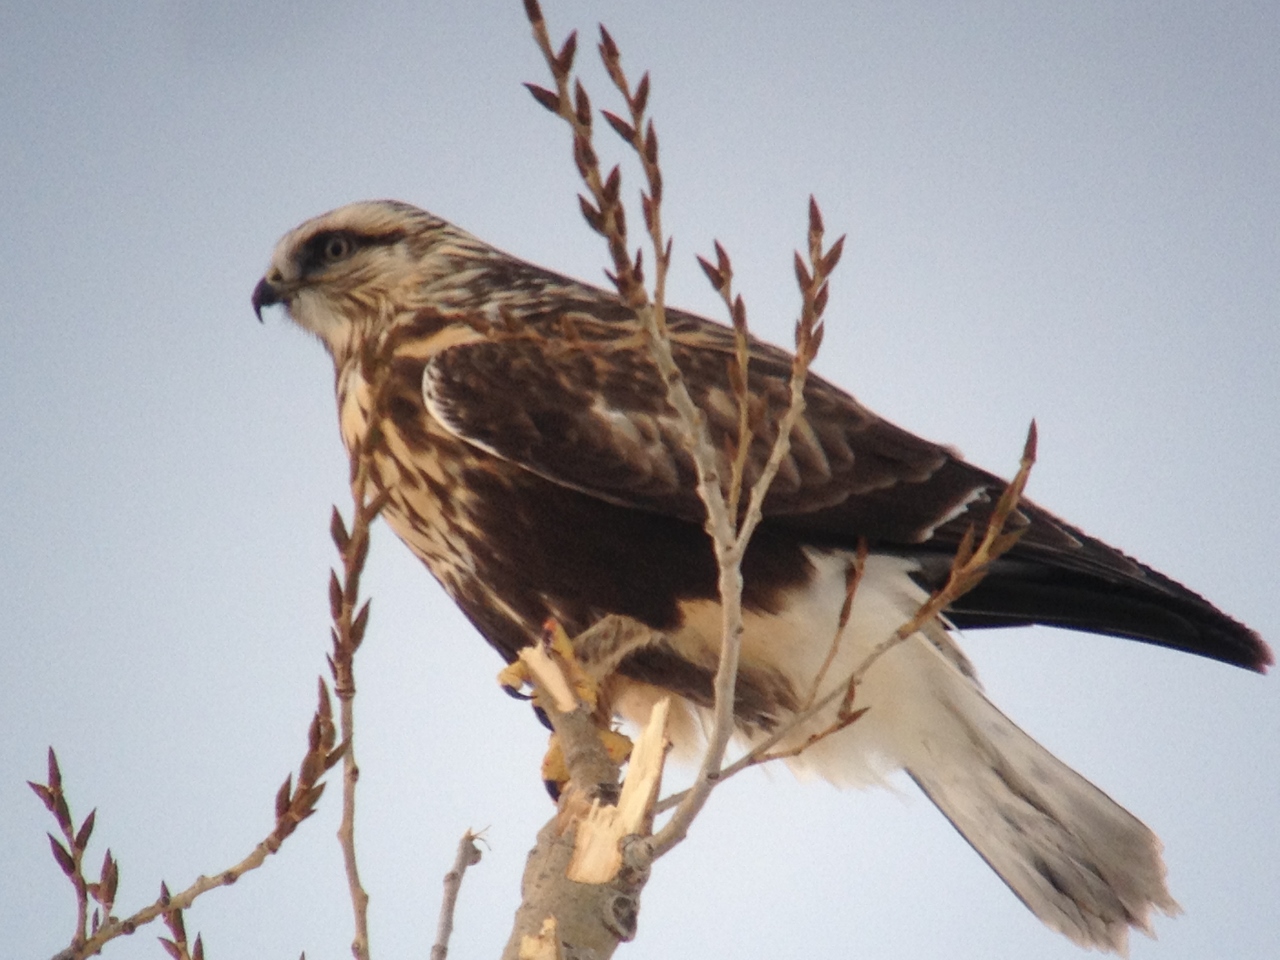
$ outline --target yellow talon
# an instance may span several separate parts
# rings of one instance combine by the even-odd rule
[[[591,714],[606,752],[615,763],[624,763],[631,755],[632,743],[628,737],[610,728],[609,710],[601,710],[600,694],[601,684],[583,668],[568,634],[557,620],[550,618],[544,624],[540,652],[535,647],[523,651],[520,658],[503,669],[498,675],[498,681],[507,691],[522,697],[525,686],[535,687],[534,704],[549,710],[550,704],[540,703],[544,697],[552,700],[552,691],[559,690],[553,697],[561,710],[572,709],[569,705],[575,700]],[[541,767],[542,778],[555,798],[569,778],[569,771],[558,739],[553,733]],[[551,672],[538,665],[540,660]]]
[[[527,665],[521,660],[516,660],[508,665],[498,674],[497,679],[500,685],[511,694],[518,696],[523,696],[522,692],[523,688],[530,680],[530,675]]]
[[[559,738],[553,733],[549,738],[548,748],[541,765],[541,777],[554,798],[558,799],[560,793],[570,778],[570,772],[565,761]],[[616,763],[621,764],[629,758],[632,751],[633,743],[627,736],[611,729],[600,729],[599,735],[607,754]]]
[[[614,762],[620,764],[628,760],[631,754],[633,744],[631,739],[622,733],[609,729],[601,729],[600,736],[607,753]]]
[[[572,641],[560,623],[553,618],[549,618],[543,625],[543,641],[549,652],[558,662],[575,695],[593,711],[598,705],[599,685],[583,668],[575,652]]]
[[[541,777],[550,790],[554,784],[554,793],[556,797],[569,779],[569,771],[558,739],[553,733],[549,738],[548,748],[541,765]]]

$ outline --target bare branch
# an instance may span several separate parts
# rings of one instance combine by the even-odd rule
[[[335,505],[331,525],[331,533],[342,560],[343,574],[340,580],[336,572],[331,570],[329,591],[331,609],[333,650],[329,660],[339,702],[339,721],[342,738],[343,786],[342,818],[337,835],[342,849],[355,927],[351,949],[356,960],[368,960],[368,895],[361,884],[355,846],[355,803],[359,769],[354,750],[354,701],[355,694],[354,657],[362,642],[368,621],[369,602],[359,605],[359,582],[368,553],[371,525],[386,503],[386,492],[371,493],[377,481],[369,452],[375,444],[376,437],[371,430],[351,451],[351,491],[353,503],[353,517],[349,533]],[[385,376],[372,378],[371,391],[375,407],[381,403]]]
[[[763,517],[763,505],[769,489],[790,448],[790,436],[805,409],[804,388],[810,365],[821,343],[821,316],[825,306],[827,274],[822,271],[827,259],[838,260],[822,250],[822,226],[816,203],[811,198],[809,240],[812,273],[797,259],[803,306],[796,328],[796,351],[791,372],[789,405],[781,420],[767,460],[751,489],[747,510],[725,548],[717,537],[716,554],[720,569],[720,594],[723,616],[721,657],[716,677],[712,728],[697,779],[680,800],[671,818],[649,843],[652,856],[656,858],[678,844],[720,780],[724,755],[735,728],[733,710],[742,629],[741,595],[742,591],[741,561],[754,530]],[[745,338],[745,317],[740,323],[735,308],[735,330],[741,326]]]
[[[200,938],[188,949],[180,912],[190,907],[198,897],[211,890],[234,883],[242,875],[261,866],[270,855],[276,852],[300,822],[311,816],[325,785],[318,778],[336,763],[344,749],[336,745],[327,690],[321,682],[317,709],[312,720],[307,747],[296,781],[287,779],[275,802],[275,823],[271,832],[239,863],[211,875],[202,875],[183,891],[172,895],[163,883],[157,900],[122,920],[111,914],[119,878],[118,863],[107,850],[98,882],[86,883],[79,865],[85,848],[78,848],[73,856],[74,871],[85,891],[99,903],[102,913],[94,929],[82,932],[66,949],[55,955],[55,960],[79,960],[99,953],[104,945],[163,916],[173,936],[165,950],[178,949],[181,960],[200,960],[204,952]],[[35,791],[60,820],[60,810],[67,810],[62,791],[61,776],[51,752],[50,784],[32,784]],[[82,826],[79,832],[87,842],[89,831]]]
[[[913,635],[981,581],[991,563],[1015,544],[1022,533],[1020,529],[1007,530],[1008,525],[1017,515],[1017,506],[1035,461],[1037,438],[1034,420],[1029,429],[1018,471],[999,499],[989,518],[982,541],[975,548],[972,535],[958,548],[947,583],[930,595],[907,621],[869,651],[844,681],[808,704],[755,745],[744,756],[720,770],[717,779],[721,782],[752,766],[797,756],[815,744],[855,722],[865,711],[852,709],[857,689],[876,662],[892,649]],[[839,701],[834,720],[826,727],[810,735],[800,745],[775,752],[774,748]],[[663,799],[656,806],[656,812],[660,813],[684,803],[692,788]],[[856,590],[857,580],[852,577],[847,586],[846,608],[852,605],[852,591]],[[830,667],[825,663],[818,677]],[[842,609],[841,619],[846,621],[847,613]]]
[[[572,646],[558,623],[547,623],[539,653],[522,652],[520,669],[506,669],[501,676],[503,684],[533,683],[535,701],[551,723],[569,775],[560,795],[556,814],[540,832],[524,873],[521,904],[503,958],[513,960],[524,956],[557,956],[561,944],[571,945],[579,956],[592,955],[602,960],[612,955],[618,944],[634,937],[639,892],[647,878],[647,864],[628,864],[624,855],[623,869],[604,883],[579,883],[569,878],[569,865],[574,855],[577,828],[594,808],[618,802],[619,763],[607,751],[591,697],[579,696],[584,683],[572,658]],[[548,931],[548,919],[555,921]]]
[[[578,827],[573,856],[567,872],[568,879],[581,883],[607,883],[615,878],[622,866],[621,840],[629,835],[648,835],[652,824],[653,808],[660,785],[666,749],[669,745],[664,732],[671,700],[667,696],[654,707],[645,729],[636,743],[629,762],[627,775],[616,805],[601,805],[597,800]]]
[[[868,545],[865,537],[860,537],[854,560],[849,566],[846,572],[846,594],[829,651],[814,677],[808,694],[803,702],[802,711],[812,706],[820,688],[838,653],[852,610],[852,605],[862,578],[868,553]]]
[[[870,651],[849,677],[840,713],[846,712],[853,701],[856,689],[873,665],[887,652],[914,634],[982,580],[993,561],[1013,547],[1021,535],[1023,529],[1005,530],[1014,515],[1036,457],[1037,431],[1034,419],[1029,428],[1018,472],[1002,493],[989,519],[982,541],[970,554],[963,544],[955,556],[947,583],[922,604],[913,617]]]
[[[797,351],[790,381],[790,402],[760,477],[753,484],[746,513],[739,521],[738,507],[751,439],[748,385],[749,342],[744,305],[730,295],[731,268],[724,250],[717,244],[717,267],[703,261],[703,268],[726,302],[734,323],[736,342],[733,381],[739,409],[738,442],[726,496],[704,418],[692,400],[674,357],[665,317],[665,285],[672,247],[662,230],[661,207],[663,184],[658,158],[658,136],[646,113],[650,87],[647,73],[632,93],[615,40],[602,27],[599,51],[609,77],[628,106],[628,120],[605,112],[605,120],[636,154],[644,171],[647,189],[640,198],[655,260],[653,296],[645,289],[638,260],[629,257],[617,168],[603,181],[592,143],[588,102],[580,84],[574,83],[574,108],[570,108],[570,72],[564,59],[554,53],[539,8],[526,4],[535,38],[556,83],[555,110],[573,129],[575,162],[595,204],[583,201],[583,211],[591,227],[606,236],[615,270],[610,275],[623,301],[633,309],[647,335],[652,356],[667,388],[668,400],[684,427],[686,448],[697,470],[699,496],[706,510],[705,529],[711,539],[719,571],[718,589],[722,614],[721,651],[714,683],[713,720],[698,778],[662,831],[644,843],[644,856],[658,856],[681,841],[713,789],[734,727],[734,703],[743,624],[741,561],[750,538],[763,513],[763,504],[768,488],[789,451],[790,434],[804,411],[804,386],[809,366],[822,340],[821,317],[829,295],[826,280],[840,255],[841,243],[823,251],[821,218],[816,204],[810,199],[808,245],[812,267],[798,269],[804,306],[796,330]],[[539,96],[540,102],[551,109],[553,97]]]
[[[452,869],[444,876],[444,892],[438,924],[436,941],[431,950],[431,960],[446,960],[448,952],[448,944],[452,933],[455,909],[464,874],[469,867],[479,862],[481,858],[481,851],[474,841],[480,836],[468,829],[460,839]]]

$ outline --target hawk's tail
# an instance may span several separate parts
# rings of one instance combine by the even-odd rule
[[[874,782],[882,772],[903,767],[980,855],[1039,919],[1082,946],[1124,953],[1130,926],[1150,934],[1153,910],[1174,914],[1180,910],[1165,886],[1160,841],[1145,825],[1032,739],[987,700],[964,657],[940,624],[934,623],[888,652],[870,668],[857,690],[855,706],[869,708],[853,725],[803,751],[791,764],[842,785]],[[848,643],[839,649],[844,662],[829,675],[847,675],[877,639],[888,635],[923,598],[891,564],[869,562],[848,623]],[[807,666],[796,675],[813,675]],[[807,725],[797,736],[812,734]],[[816,720],[819,729],[831,720]]]
[[[907,765],[908,774],[1013,891],[1042,921],[1082,946],[1125,953],[1130,926],[1152,935],[1150,917],[1153,907],[1171,915],[1180,911],[1166,888],[1160,841],[1143,823],[1022,731],[987,700],[971,681],[957,674],[939,704],[954,726],[941,749],[931,749],[929,742]]]

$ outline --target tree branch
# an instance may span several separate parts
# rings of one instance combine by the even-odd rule
[[[569,779],[559,797],[556,813],[539,833],[524,872],[521,903],[502,960],[516,960],[528,956],[555,956],[550,947],[563,945],[568,954],[607,960],[620,944],[635,936],[639,894],[648,878],[648,861],[638,862],[624,854],[618,870],[604,882],[578,882],[569,876],[583,821],[603,806],[619,802],[619,765],[607,752],[591,705],[578,695],[571,665],[562,666],[561,650],[571,652],[571,645],[556,622],[549,621],[541,644],[521,651],[536,705],[547,715],[568,767]]]
[[[448,944],[453,930],[454,914],[461,885],[466,870],[481,860],[481,851],[474,841],[481,836],[468,829],[460,839],[452,869],[444,876],[444,891],[438,923],[436,941],[431,950],[430,960],[446,960],[448,952]]]
[[[319,778],[339,761],[345,751],[342,745],[335,746],[335,734],[328,692],[322,681],[319,685],[319,702],[310,727],[307,748],[294,786],[292,777],[286,778],[276,796],[276,815],[274,829],[240,862],[212,875],[203,875],[174,896],[162,882],[160,896],[154,902],[122,920],[110,914],[118,877],[118,865],[108,852],[104,860],[102,879],[95,884],[86,883],[77,861],[59,863],[78,890],[84,887],[102,907],[102,918],[89,934],[82,928],[69,947],[55,955],[54,960],[79,960],[97,954],[111,939],[130,934],[159,917],[167,917],[176,947],[185,943],[185,931],[179,936],[180,913],[206,892],[235,882],[244,874],[261,866],[283,843],[301,822],[312,815],[325,786]],[[49,783],[30,785],[59,821],[70,820],[56,758],[51,748],[49,756]],[[81,826],[74,845],[82,855],[90,831]]]
[[[368,488],[376,482],[369,452],[377,443],[376,426],[371,426],[365,437],[352,446],[350,453],[353,520],[349,533],[336,506],[333,510],[330,528],[332,538],[342,560],[343,574],[341,582],[335,570],[330,572],[329,591],[333,650],[328,660],[339,702],[339,720],[343,745],[343,785],[342,816],[337,835],[342,850],[355,928],[351,948],[355,960],[369,960],[367,909],[369,898],[360,881],[355,842],[355,808],[359,768],[354,749],[354,700],[356,692],[354,658],[363,640],[370,613],[370,602],[366,602],[358,608],[360,579],[369,550],[370,526],[386,504],[385,490],[371,496]],[[386,376],[372,380],[371,389],[375,414],[381,402]],[[376,424],[377,416],[370,416],[370,424]]]

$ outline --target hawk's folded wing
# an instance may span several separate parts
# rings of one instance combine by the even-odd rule
[[[643,333],[624,307],[594,303],[588,309],[524,318],[519,327],[442,350],[427,362],[422,388],[428,410],[455,436],[560,485],[618,505],[701,523],[705,512],[696,492],[696,472]],[[812,374],[806,383],[806,412],[791,437],[791,448],[764,503],[765,522],[775,529],[790,530],[814,545],[853,547],[862,536],[878,551],[904,553],[920,560],[920,581],[934,588],[946,579],[950,555],[969,524],[981,529],[1005,483],[940,446],[906,432],[872,413],[844,392]],[[1150,641],[1258,669],[1270,662],[1269,652],[1255,635],[1192,592],[1024,500],[1015,522],[1026,526],[1021,542],[994,565],[986,580],[948,612],[956,624],[973,627],[1044,623]],[[703,411],[726,485],[738,428],[738,409],[729,383],[734,341],[730,328],[673,310],[669,316],[674,354],[695,404]],[[762,470],[789,399],[790,356],[778,348],[752,341],[749,380],[752,421],[756,426],[745,473],[748,486]]]

